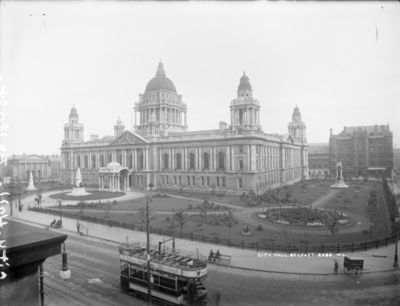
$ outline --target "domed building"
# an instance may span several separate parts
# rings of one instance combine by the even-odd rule
[[[139,101],[134,104],[135,124],[132,130],[127,130],[119,118],[114,127],[114,135],[101,138],[96,135],[91,135],[90,140],[85,142],[83,138],[83,124],[79,123],[77,108],[72,108],[68,123],[64,126],[65,132],[62,148],[62,180],[73,180],[75,170],[80,167],[83,179],[89,184],[96,185],[101,190],[115,191],[137,189],[181,189],[197,191],[241,194],[245,191],[253,190],[259,192],[298,181],[308,176],[308,147],[306,139],[306,129],[297,106],[294,110],[287,134],[272,134],[263,132],[260,122],[261,107],[259,101],[253,98],[253,90],[248,76],[244,73],[240,79],[236,96],[230,103],[231,120],[230,125],[221,121],[217,129],[204,131],[188,131],[187,118],[187,106],[178,93],[175,85],[166,75],[163,65],[160,61],[155,76],[146,85],[144,93],[139,95]]]

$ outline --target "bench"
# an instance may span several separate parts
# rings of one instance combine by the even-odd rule
[[[222,254],[220,254],[220,258],[216,260],[220,263],[223,262],[227,262],[225,263],[230,264],[231,260],[231,256]]]

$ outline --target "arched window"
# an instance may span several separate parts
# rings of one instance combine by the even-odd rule
[[[181,169],[181,154],[179,153],[177,154],[176,155],[176,167],[177,169]]]
[[[111,153],[109,154],[108,163],[110,163],[112,162],[112,154]]]
[[[209,169],[209,155],[206,151],[204,154],[204,169]]]
[[[188,168],[193,169],[195,168],[195,157],[194,153],[190,153],[189,156],[190,163],[190,167]]]
[[[121,166],[122,166],[122,155],[121,153],[118,157],[118,161]]]
[[[102,154],[100,157],[100,167],[104,167],[104,157]]]
[[[92,169],[95,169],[96,167],[96,161],[95,156],[92,156]]]
[[[86,155],[84,158],[84,168],[87,169],[88,167],[88,158]]]
[[[220,169],[224,169],[224,165],[225,163],[224,158],[224,154],[223,152],[219,152],[218,157],[218,168]]]
[[[169,158],[168,154],[164,154],[163,157],[163,167],[164,169],[168,169],[169,167],[168,162]]]
[[[133,167],[132,163],[133,165],[132,160],[132,154],[129,155],[129,161],[128,166],[131,170]]]
[[[81,165],[80,156],[77,156],[77,167],[81,167]]]
[[[244,161],[241,157],[238,161],[239,163],[239,169],[242,170],[244,169]]]

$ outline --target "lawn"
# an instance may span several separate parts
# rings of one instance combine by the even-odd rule
[[[369,231],[360,232],[355,234],[343,234],[339,233],[333,236],[328,235],[330,230],[326,229],[326,234],[294,233],[284,226],[278,231],[263,230],[239,221],[229,229],[226,225],[219,226],[206,224],[204,231],[193,233],[194,237],[202,238],[204,232],[205,238],[214,241],[229,240],[239,243],[244,240],[246,245],[249,243],[270,244],[274,241],[276,245],[300,244],[306,241],[311,244],[327,244],[348,243],[369,240]],[[385,237],[388,233],[388,227],[386,216],[385,202],[382,185],[373,183],[347,183],[349,188],[341,190],[331,199],[320,207],[325,207],[358,214],[369,217],[366,205],[369,192],[374,189],[378,191],[378,199],[379,203],[378,212],[373,221],[374,225],[372,238]],[[244,205],[239,196],[225,195],[221,196],[199,193],[190,193],[185,191],[176,195],[197,198],[202,201],[163,196],[145,191],[146,195],[154,195],[149,205],[153,211],[157,211],[156,218],[151,219],[151,226],[157,233],[161,230],[166,236],[170,233],[172,224],[172,209],[190,211],[187,206],[195,207],[205,200],[240,206]],[[83,215],[93,217],[99,220],[108,220],[117,221],[128,224],[134,223],[137,229],[146,228],[141,222],[139,210],[144,208],[146,204],[146,196],[129,201],[117,201],[113,206],[108,216],[103,208],[84,209]],[[327,194],[331,189],[332,182],[308,182],[304,183],[297,183],[291,186],[280,188],[279,195],[283,200],[289,191],[291,198],[294,198],[304,206]],[[182,233],[190,236],[189,233],[200,229],[203,224],[197,221],[187,220],[182,229]],[[79,209],[73,208],[63,208],[63,211],[73,213],[79,216]],[[175,233],[178,237],[181,231],[178,224],[175,220]],[[242,234],[243,230],[248,225],[251,235],[247,236]],[[117,213],[121,210],[126,211],[132,211],[132,213]],[[206,214],[212,214],[209,209]],[[200,215],[200,210],[195,211]]]

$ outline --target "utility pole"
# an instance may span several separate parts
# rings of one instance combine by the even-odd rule
[[[148,286],[148,305],[152,305],[151,283],[150,254],[150,225],[149,206],[149,202],[151,202],[151,198],[147,196],[146,205],[146,224],[147,244],[147,266]]]

